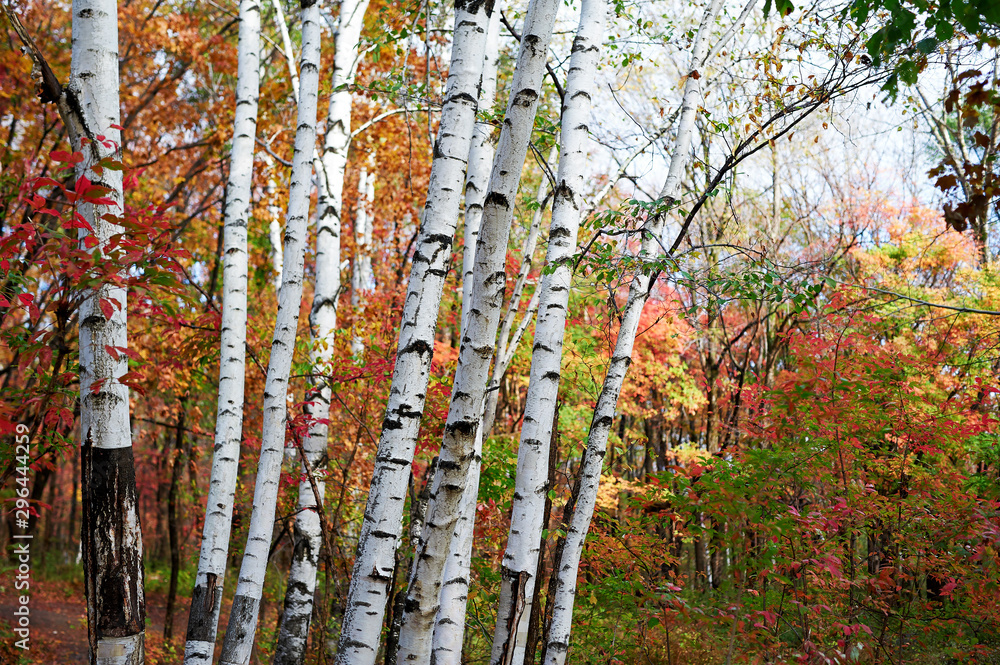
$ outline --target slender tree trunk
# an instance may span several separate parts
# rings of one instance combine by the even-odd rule
[[[170,565],[170,572],[163,637],[166,642],[171,642],[173,635],[173,615],[175,610],[180,563],[180,537],[178,520],[178,500],[179,486],[183,468],[183,441],[185,406],[182,400],[176,427],[176,433],[173,451],[170,478],[170,483],[167,501],[167,514],[169,549]]]
[[[551,518],[552,502],[547,492],[544,504],[542,521],[543,530],[539,532],[539,552],[535,577],[535,584],[524,654],[523,665],[533,665],[541,635],[543,624],[540,623],[542,616],[541,599],[542,581],[546,579],[546,548],[547,540],[543,534],[548,527]],[[548,460],[548,487],[552,488],[555,483],[555,475],[558,464],[559,432],[559,407],[558,402],[553,414]],[[550,563],[549,569],[553,568]]]
[[[369,665],[375,661],[400,532],[407,484],[426,395],[440,301],[457,223],[462,185],[473,132],[488,20],[493,10],[493,1],[477,2],[458,0],[450,68],[432,166],[425,210],[411,266],[390,393],[377,453],[374,472],[363,521],[337,655],[337,664]]]
[[[145,609],[143,583],[143,547],[137,508],[134,461],[130,434],[129,389],[119,379],[128,371],[126,354],[109,354],[109,347],[127,349],[127,288],[104,282],[85,292],[79,311],[82,488],[84,497],[81,535],[91,663],[132,665],[144,662]],[[85,159],[76,168],[77,183],[84,177],[107,190],[104,196],[114,201],[110,206],[79,202],[77,210],[90,225],[101,252],[113,235],[125,232],[106,217],[123,215],[122,171],[107,169],[98,174],[92,167],[104,158],[122,161],[119,94],[117,0],[74,0],[72,7],[72,57],[70,78],[59,104],[67,119],[73,146]],[[100,304],[111,303],[109,315],[105,313]],[[82,229],[81,242],[90,232]]]
[[[284,243],[283,277],[278,299],[278,309],[264,392],[262,444],[258,463],[253,509],[237,587],[222,650],[221,661],[224,665],[248,665],[253,647],[274,521],[286,429],[287,389],[299,317],[316,127],[320,47],[319,7],[315,0],[301,0],[302,44],[297,124]],[[300,487],[300,501],[310,501],[311,487]],[[306,516],[318,521],[318,514],[313,510],[299,512],[298,519]],[[317,553],[320,545],[316,542],[311,545]],[[325,439],[320,454],[325,452]]]
[[[283,261],[281,241],[281,223],[280,218],[281,214],[280,209],[276,202],[272,198],[272,203],[268,207],[268,211],[271,216],[269,224],[269,239],[271,247],[271,259],[273,275],[273,282],[276,294],[280,289],[283,269]],[[272,178],[268,183],[267,189],[268,195],[274,197],[277,191],[277,187],[275,182]]]
[[[561,124],[561,149],[546,261],[548,270],[539,287],[540,301],[534,341],[526,407],[521,434],[510,529],[501,571],[500,599],[491,662],[496,664],[523,663],[532,609],[548,482],[547,464],[559,384],[563,341],[572,274],[572,266],[583,205],[584,172],[589,142],[591,103],[607,6],[603,0],[585,0],[582,5],[579,27],[573,45]]]
[[[351,287],[351,303],[356,321],[363,316],[365,299],[375,288],[371,259],[372,223],[369,213],[369,206],[374,202],[376,169],[375,154],[372,150],[365,165],[360,171],[358,185],[359,194],[355,215],[355,252],[353,264]],[[352,355],[359,358],[363,355],[365,348],[364,340],[356,333],[351,342]]]
[[[511,85],[511,94],[496,151],[475,252],[472,295],[461,346],[437,472],[432,486],[431,501],[408,590],[397,664],[429,662],[434,620],[437,612],[444,569],[475,450],[476,437],[482,419],[484,399],[502,306],[506,280],[505,261],[515,199],[532,131],[546,65],[548,46],[560,2],[556,0],[532,0],[527,10],[524,32]]]
[[[512,360],[524,331],[524,323],[530,321],[537,307],[540,289],[535,290],[527,308],[521,325],[515,332],[513,326],[516,316],[519,311],[524,288],[534,263],[533,257],[539,237],[546,204],[550,196],[549,180],[543,172],[535,197],[536,208],[533,213],[532,221],[522,247],[522,261],[501,326],[496,348],[496,356],[486,397],[482,428],[484,438],[488,438],[495,420],[500,383]],[[557,142],[552,148],[548,157],[548,165],[556,164],[559,147]]]
[[[332,84],[322,158],[314,160],[318,185],[318,215],[316,245],[316,278],[310,320],[314,336],[310,359],[315,373],[328,373],[334,353],[334,334],[337,323],[337,302],[341,288],[340,265],[340,239],[343,183],[351,137],[352,96],[349,87],[354,79],[361,33],[368,4],[367,0],[346,0],[341,3],[339,19],[336,27]],[[300,482],[298,512],[294,526],[296,544],[287,583],[283,616],[274,661],[276,665],[299,664],[304,661],[313,611],[322,535],[318,509],[322,503],[325,486],[323,479],[327,449],[331,389],[327,381],[320,380],[310,388],[307,412],[312,421],[307,438],[302,447],[316,487],[315,493],[308,478]],[[303,59],[303,87],[306,81],[305,63]]]
[[[219,386],[212,464],[197,575],[191,601],[185,648],[184,665],[212,665],[230,540],[243,420],[247,306],[247,238],[250,208],[259,90],[260,5],[258,0],[241,0],[239,7],[240,22],[235,115],[224,220],[223,274]]]
[[[558,577],[553,605],[553,610],[542,665],[563,665],[566,661],[572,624],[573,607],[580,557],[593,514],[609,433],[613,423],[619,395],[629,366],[640,319],[649,291],[651,276],[648,269],[640,272],[633,278],[609,368],[595,410],[579,473],[577,496],[566,536],[555,565]],[[700,81],[702,76],[686,78],[677,133],[667,177],[659,198],[667,207],[679,199],[680,181],[689,159],[697,110],[702,98]],[[694,72],[703,66],[709,52],[709,36],[722,4],[722,0],[714,0],[706,10],[695,38],[689,71]],[[640,257],[653,257],[657,253],[666,215],[660,213],[647,220],[640,250]]]
[[[431,652],[436,665],[460,665],[474,531],[475,513],[478,495],[482,442],[482,430],[477,435],[473,461],[462,500],[459,517],[445,569],[439,609],[435,622]],[[465,197],[463,271],[462,331],[460,337],[464,338],[467,314],[471,303],[476,246],[495,148],[491,138],[493,126],[486,122],[477,122],[474,130],[466,178]],[[492,108],[496,100],[497,76],[499,61],[499,31],[502,0],[494,8],[488,24],[478,106],[481,112]]]
[[[464,332],[467,313],[470,308],[473,283],[473,270],[476,246],[496,146],[491,139],[494,127],[490,122],[480,121],[475,124],[469,156],[465,190],[463,269],[462,327]],[[496,101],[497,89],[497,75],[499,63],[499,27],[503,0],[495,5],[489,21],[478,101],[478,112],[491,111]]]

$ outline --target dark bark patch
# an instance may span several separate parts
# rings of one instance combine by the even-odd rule
[[[141,533],[130,533],[129,521],[139,529],[136,501],[135,468],[132,447],[105,449],[92,446],[89,431],[82,449],[82,483],[84,492],[82,530],[86,594],[88,598],[88,617],[92,640],[108,637],[125,637],[145,632],[145,608],[143,592],[143,572]]]
[[[222,592],[222,588],[216,585],[216,575],[208,574],[208,585],[197,585],[194,589],[192,596],[186,641],[197,641],[214,642],[217,627],[218,615],[215,610],[220,604]]]
[[[238,594],[233,601],[229,622],[229,629],[227,630],[221,653],[221,662],[235,662],[237,651],[248,640],[252,640],[254,635],[257,622],[259,600]]]

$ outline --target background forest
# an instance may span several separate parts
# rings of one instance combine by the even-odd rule
[[[1000,304],[998,182],[1000,5],[928,1],[528,0],[324,0],[0,0],[0,502],[0,663],[546,663],[1000,663]],[[30,533],[30,585],[18,585],[18,549]],[[30,649],[18,647],[19,610],[30,606]]]

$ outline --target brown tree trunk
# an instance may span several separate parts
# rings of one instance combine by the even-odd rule
[[[173,451],[169,489],[167,501],[167,527],[169,543],[170,569],[170,574],[166,606],[166,615],[164,623],[164,640],[169,643],[172,639],[173,625],[173,617],[176,601],[180,563],[179,527],[177,511],[179,483],[183,468],[183,450],[185,411],[185,405],[183,399],[180,404],[176,427],[176,433]]]

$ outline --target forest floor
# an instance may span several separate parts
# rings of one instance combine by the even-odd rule
[[[30,648],[26,653],[13,646],[13,641],[19,639],[11,630],[18,623],[14,612],[18,605],[18,592],[5,584],[0,585],[0,634],[5,644],[0,644],[0,665],[67,663],[86,663],[88,655],[87,621],[82,582],[50,581],[30,588]],[[163,639],[166,599],[161,593],[147,594],[147,663],[165,663],[179,662],[183,651],[183,641],[186,630],[188,599],[178,598],[178,608],[174,614],[173,639],[169,645]],[[223,607],[220,627],[227,625],[229,606]]]

